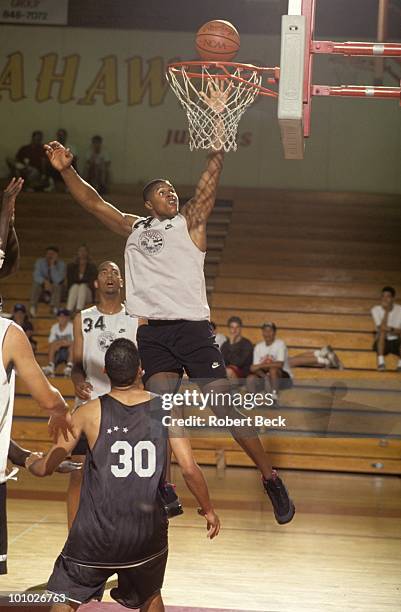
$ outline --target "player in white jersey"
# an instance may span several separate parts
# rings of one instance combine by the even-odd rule
[[[91,186],[81,179],[72,166],[73,154],[55,140],[45,147],[50,162],[60,173],[74,199],[85,209],[96,217],[111,230],[127,238],[125,253],[127,309],[130,314],[147,319],[149,325],[139,325],[137,339],[144,374],[143,381],[147,389],[159,394],[175,392],[184,371],[201,386],[203,392],[213,399],[209,406],[219,417],[238,416],[236,412],[221,403],[230,391],[223,358],[214,337],[210,323],[203,267],[206,253],[206,223],[214,208],[217,186],[223,165],[224,151],[214,151],[208,155],[206,167],[196,187],[194,197],[180,208],[177,194],[172,184],[165,178],[155,179],[146,185],[143,192],[145,207],[151,216],[145,218],[123,213],[102,198]],[[231,433],[262,473],[264,487],[272,503],[276,519],[281,524],[291,521],[295,512],[295,508],[281,479],[273,468],[259,438],[254,430],[232,427]],[[224,106],[226,92],[212,87],[205,102],[218,114]]]
[[[68,412],[68,407],[58,391],[50,385],[41,370],[34,357],[28,338],[20,327],[10,320],[0,317],[0,345],[1,349],[0,362],[0,574],[5,574],[7,570],[7,529],[6,506],[7,457],[9,451],[14,398],[15,369],[20,378],[25,384],[29,392],[42,408],[50,413],[49,431],[52,436],[57,438],[61,430],[67,440],[67,431],[71,429],[71,419]],[[19,262],[19,248],[18,241],[14,228],[14,212],[16,198],[21,190],[23,184],[22,180],[12,179],[3,193],[0,220],[0,278],[4,278],[16,270]]]
[[[138,324],[137,318],[128,315],[122,301],[123,280],[118,265],[110,261],[106,261],[99,265],[97,278],[95,282],[99,303],[78,313],[74,320],[73,368],[71,377],[74,385],[78,405],[86,401],[96,399],[110,391],[110,382],[104,370],[105,353],[114,340],[120,338],[127,338],[135,342]],[[71,527],[78,508],[82,481],[82,471],[75,471],[71,473],[67,498],[68,520],[69,527]],[[84,438],[79,440],[73,452],[73,462],[84,462],[87,449],[87,442]]]

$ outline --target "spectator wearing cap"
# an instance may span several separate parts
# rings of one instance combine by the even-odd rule
[[[53,324],[51,328],[48,340],[49,344],[49,364],[42,369],[46,376],[54,376],[57,366],[62,363],[66,364],[63,372],[64,376],[70,376],[72,371],[73,325],[70,319],[70,311],[66,309],[59,309],[57,313],[57,323]]]
[[[274,322],[267,322],[262,325],[262,333],[264,340],[255,345],[253,356],[253,362],[250,368],[250,373],[247,379],[247,389],[254,393],[261,390],[263,388],[272,393],[273,399],[277,401],[280,387],[287,387],[292,386],[292,374],[289,362],[287,346],[283,340],[276,338],[277,328]]]
[[[37,344],[36,340],[33,337],[34,332],[34,328],[32,323],[27,312],[24,304],[18,303],[14,305],[13,312],[11,319],[22,328],[28,338],[34,352],[36,352]]]
[[[60,306],[61,296],[66,270],[65,263],[59,257],[59,250],[57,246],[48,246],[45,252],[45,256],[36,260],[33,273],[33,282],[30,307],[30,312],[31,316],[36,316],[37,305],[40,299],[50,304],[52,314],[56,314]]]
[[[227,341],[227,337],[224,334],[217,332],[217,327],[215,322],[211,321],[210,324],[211,325],[215,335],[215,340],[221,350],[222,345]]]
[[[377,355],[377,370],[385,370],[386,366],[384,357],[389,354],[395,355],[399,358],[397,367],[397,371],[401,372],[401,305],[395,303],[396,292],[394,288],[390,286],[386,286],[382,289],[381,304],[374,306],[371,310],[371,314],[375,325],[376,335],[373,349]]]
[[[253,347],[252,342],[242,336],[242,319],[237,316],[233,316],[228,319],[227,324],[229,332],[229,338],[222,345],[221,350],[225,363],[228,378],[232,381],[247,377],[252,362],[253,352]]]

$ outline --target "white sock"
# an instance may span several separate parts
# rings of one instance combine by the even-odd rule
[[[322,356],[321,351],[322,350],[316,350],[315,352],[314,350],[314,355],[316,358],[318,363],[322,365],[328,366],[329,364],[329,363],[328,359]]]
[[[401,357],[398,362],[398,363],[397,367],[400,368],[401,366]]]
[[[384,356],[378,356],[378,365],[384,365],[385,363]]]

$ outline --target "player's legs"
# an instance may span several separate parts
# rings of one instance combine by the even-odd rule
[[[69,483],[67,491],[67,508],[68,528],[70,531],[78,510],[83,476],[83,468],[80,470],[75,470],[70,473]],[[85,459],[85,455],[72,455],[72,461],[82,463],[84,466]]]
[[[151,597],[144,605],[140,607],[140,612],[164,612],[165,610],[164,604],[160,593]]]

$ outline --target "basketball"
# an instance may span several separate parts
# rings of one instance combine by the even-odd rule
[[[197,51],[201,59],[209,61],[231,61],[237,53],[240,47],[240,39],[238,31],[230,22],[222,20],[215,20],[205,23],[198,31],[196,37],[196,45]]]

